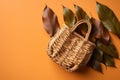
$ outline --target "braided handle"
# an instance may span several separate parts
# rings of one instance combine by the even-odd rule
[[[88,27],[88,32],[86,33],[85,40],[89,40],[88,39],[90,35],[91,29],[91,25],[89,21],[83,19],[79,21],[70,29],[70,32],[72,32],[81,24],[86,23]]]

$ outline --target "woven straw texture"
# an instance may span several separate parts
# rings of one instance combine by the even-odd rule
[[[48,54],[53,61],[61,66],[66,70],[70,72],[74,71],[80,68],[80,66],[86,65],[90,58],[95,47],[95,44],[91,43],[93,42],[88,41],[89,35],[91,31],[91,25],[88,21],[84,20],[82,20],[78,21],[72,28],[67,27],[66,25],[53,36],[50,40],[48,46]],[[78,26],[79,25],[83,23],[86,23],[88,26],[88,31],[85,37],[85,38],[77,33],[76,34],[75,30]]]

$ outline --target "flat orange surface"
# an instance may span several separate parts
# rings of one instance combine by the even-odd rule
[[[89,15],[94,17],[97,18],[96,5],[96,0],[5,0],[0,0],[0,80],[120,80],[120,61],[115,59],[116,67],[118,68],[112,68],[108,67],[107,70],[104,65],[102,65],[104,74],[99,73],[88,67],[87,69],[82,72],[76,73],[77,72],[69,73],[67,72],[51,61],[51,60],[47,55],[46,50],[49,37],[45,31],[44,32],[42,20],[41,18],[43,10],[46,4],[51,8],[52,8],[57,15],[61,26],[62,26],[64,22],[63,19],[63,12],[62,5],[63,5],[73,10],[74,10],[73,4],[76,4],[82,7]],[[120,21],[120,0],[97,0],[98,1],[110,7],[115,13],[119,19]],[[120,39],[119,39],[115,36],[111,34],[112,35],[112,39],[116,46],[120,54]]]

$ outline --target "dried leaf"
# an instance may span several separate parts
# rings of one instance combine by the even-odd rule
[[[104,25],[105,28],[109,31],[114,33],[118,36],[120,37],[120,22],[119,21],[112,10],[105,5],[102,4],[97,2],[97,12],[100,19]]]
[[[77,20],[75,14],[69,9],[65,7],[63,7],[63,15],[65,24],[70,27],[73,27]]]
[[[100,49],[96,48],[95,47],[93,54],[91,58],[95,59],[100,62],[104,61],[103,60],[103,53]]]
[[[86,12],[81,8],[79,6],[75,5],[74,4],[74,8],[76,13],[77,19],[78,21],[82,19],[89,20],[90,22],[90,19]],[[86,33],[88,28],[86,24],[82,24],[80,25],[79,25],[77,29],[75,31],[83,36],[85,36]]]
[[[75,5],[74,6],[75,10],[78,20],[85,19],[90,21],[90,19],[86,12],[81,8],[79,6]]]
[[[108,31],[103,27],[103,31],[101,31],[101,40],[104,44],[108,45],[106,44],[109,44],[110,40],[110,36]]]
[[[111,57],[118,58],[118,56],[119,58],[118,53],[115,47],[111,42],[107,45],[102,44],[100,41],[97,41],[96,44],[98,48],[106,54],[110,55]]]
[[[102,73],[102,68],[100,62],[95,59],[91,59],[88,64],[91,68],[97,71]]]
[[[91,21],[93,25],[92,36],[92,37],[96,37],[94,38],[101,40],[104,44],[108,44],[110,40],[110,36],[108,31],[104,28],[102,22],[93,18],[91,18]]]
[[[54,34],[60,29],[60,26],[56,15],[50,8],[46,6],[44,9],[42,17],[43,22],[44,26],[44,28],[46,31],[51,37],[55,35]]]
[[[112,57],[106,54],[104,54],[103,57],[104,61],[103,59],[103,63],[107,66],[115,67],[115,65],[114,61]]]

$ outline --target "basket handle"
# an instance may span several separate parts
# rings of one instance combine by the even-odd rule
[[[70,32],[72,32],[81,24],[86,23],[88,27],[88,32],[86,33],[85,40],[88,40],[91,30],[91,25],[89,21],[83,19],[79,21],[70,29]]]

